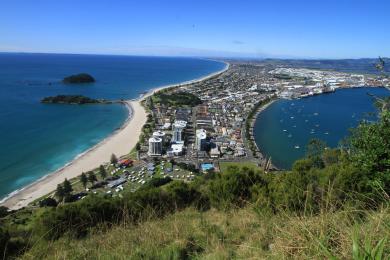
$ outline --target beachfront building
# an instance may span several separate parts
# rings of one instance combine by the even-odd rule
[[[175,121],[173,125],[172,142],[175,143],[182,143],[184,142],[183,137],[183,131],[185,128],[188,122],[180,120],[179,121]]]
[[[196,133],[195,148],[199,151],[204,151],[206,146],[206,141],[207,135],[206,130],[202,129],[198,129],[197,131],[196,129]]]
[[[161,156],[162,152],[162,139],[158,137],[151,137],[149,140],[149,148],[148,155],[151,156]]]
[[[156,131],[154,132],[153,133],[153,137],[160,138],[161,138],[162,142],[163,143],[164,143],[165,137],[165,133],[162,131]]]
[[[170,149],[167,152],[167,156],[171,157],[176,156],[181,156],[183,153],[183,144],[172,144]]]

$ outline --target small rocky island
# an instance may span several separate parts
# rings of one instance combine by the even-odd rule
[[[56,96],[52,96],[46,97],[41,100],[41,103],[56,104],[76,104],[80,105],[85,104],[108,104],[112,102],[101,99],[94,99],[80,95],[58,95]]]
[[[68,84],[74,84],[87,83],[91,83],[95,82],[95,79],[90,75],[86,73],[81,73],[79,74],[71,75],[67,77],[65,77],[62,81],[63,83]]]

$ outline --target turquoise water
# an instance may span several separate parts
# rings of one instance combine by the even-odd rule
[[[138,98],[140,93],[155,87],[177,83],[198,78],[223,69],[225,64],[218,62],[198,59],[186,58],[139,57],[125,56],[79,55],[37,54],[0,54],[0,198],[5,196],[11,192],[22,187],[59,168],[109,135],[123,124],[127,116],[127,109],[120,105],[89,105],[81,106],[41,104],[39,100],[46,96],[61,94],[81,94],[95,98],[118,99]],[[97,79],[96,83],[84,85],[65,85],[60,82],[63,77],[80,72],[90,73]]]
[[[348,136],[350,128],[357,126],[360,121],[364,118],[372,120],[376,120],[377,110],[373,104],[373,100],[367,93],[374,94],[378,96],[389,96],[390,92],[384,88],[356,88],[352,89],[343,89],[331,94],[325,94],[312,97],[295,100],[279,100],[275,102],[258,115],[254,129],[255,140],[260,149],[265,155],[270,156],[274,165],[283,169],[290,169],[294,161],[304,156],[306,151],[306,147],[310,139],[317,138],[322,140],[332,147],[337,147],[340,141],[344,138]]]

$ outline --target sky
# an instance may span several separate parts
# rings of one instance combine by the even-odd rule
[[[390,56],[390,0],[257,0],[126,0],[0,0],[0,52],[33,52],[144,55],[173,56],[240,57],[265,58],[354,58]]]

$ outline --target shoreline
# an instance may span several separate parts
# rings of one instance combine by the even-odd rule
[[[264,155],[266,155],[259,147],[255,139],[254,130],[257,119],[260,113],[261,113],[265,110],[271,105],[275,102],[279,100],[279,98],[276,98],[272,99],[268,102],[257,109],[256,110],[255,114],[250,118],[247,119],[251,120],[250,127],[251,128],[250,133],[250,139],[249,141],[253,143],[256,148],[256,154],[260,155],[261,164],[265,160],[267,156]],[[271,162],[271,167],[276,168],[272,163]]]
[[[128,117],[120,128],[116,130],[97,144],[80,154],[60,168],[55,171],[45,175],[30,184],[12,192],[0,200],[0,205],[7,207],[11,210],[16,210],[27,206],[33,201],[50,193],[56,189],[57,185],[63,182],[65,178],[70,179],[77,177],[82,173],[96,168],[100,165],[109,162],[110,157],[113,153],[120,157],[129,153],[135,146],[142,131],[142,126],[146,123],[147,117],[147,113],[145,109],[142,105],[142,101],[159,91],[170,88],[181,87],[203,81],[221,74],[229,69],[230,64],[224,61],[217,61],[224,63],[225,67],[219,71],[191,80],[175,84],[165,85],[150,89],[144,94],[137,98],[128,100],[123,100],[120,102],[128,108]]]

